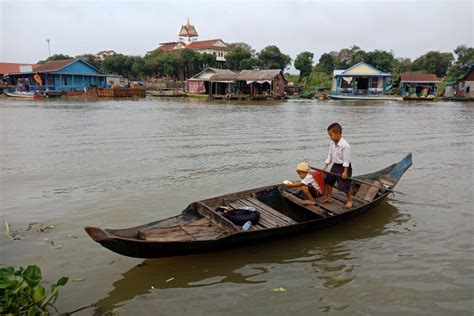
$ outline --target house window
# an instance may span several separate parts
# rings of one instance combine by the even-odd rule
[[[469,93],[470,91],[470,86],[467,86],[466,89],[466,93]]]
[[[68,84],[67,76],[64,76],[63,79],[63,85],[65,86],[69,85]]]

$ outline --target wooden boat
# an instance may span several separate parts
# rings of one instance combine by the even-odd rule
[[[386,101],[390,100],[391,101],[403,101],[403,97],[399,96],[391,95],[345,95],[338,95],[332,94],[328,97],[334,100],[369,100]]]
[[[24,92],[20,91],[16,91],[12,92],[10,91],[4,90],[4,94],[9,97],[24,99],[39,99],[43,98],[43,96],[32,91]]]
[[[433,96],[422,97],[414,96],[403,96],[403,100],[406,101],[434,101],[435,99],[435,97]]]
[[[171,89],[162,89],[155,91],[147,91],[147,94],[154,97],[183,97],[187,95],[181,90],[179,89],[175,89],[169,88]]]
[[[320,229],[337,223],[367,211],[377,206],[391,193],[403,174],[412,164],[412,155],[409,154],[399,162],[376,172],[355,177],[353,178],[363,182],[353,182],[353,207],[349,209],[345,208],[345,194],[333,188],[333,203],[323,205],[319,200],[315,206],[305,205],[298,192],[281,184],[258,188],[216,197],[192,203],[180,215],[136,227],[121,229],[104,229],[93,227],[85,227],[86,231],[97,243],[117,253],[127,256],[141,258],[154,258],[192,254],[234,247]],[[225,218],[220,210],[223,205],[231,209],[251,206],[260,212],[259,224],[251,226],[250,230],[246,231]]]

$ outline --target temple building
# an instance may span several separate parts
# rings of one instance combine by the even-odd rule
[[[217,62],[225,63],[225,55],[230,49],[229,45],[220,39],[215,39],[198,41],[198,33],[195,27],[189,23],[189,18],[186,24],[181,26],[181,28],[178,34],[180,40],[176,42],[170,42],[160,43],[159,47],[147,53],[152,53],[159,50],[168,51],[180,50],[183,49],[188,48],[200,53],[207,53],[215,56]]]

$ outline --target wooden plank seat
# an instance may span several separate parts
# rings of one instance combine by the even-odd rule
[[[359,188],[354,196],[355,197],[359,199],[364,200],[368,202],[370,202],[374,199],[377,194],[381,189],[382,188],[378,188],[383,184],[380,181],[376,180],[364,180],[364,182],[370,183],[374,186],[366,184],[361,184]]]
[[[251,226],[251,230],[255,230],[259,229],[285,226],[298,223],[297,222],[260,201],[252,197],[240,199],[229,204],[229,209],[236,209],[244,207],[252,207],[259,211],[260,215],[259,224]]]
[[[322,206],[319,202],[320,201],[316,201],[318,205],[316,206],[312,205],[304,204],[304,200],[303,200],[295,195],[288,191],[281,191],[281,195],[285,198],[292,202],[303,207],[320,216],[324,218],[327,217],[331,216],[331,213],[338,213],[337,211],[337,207],[335,208],[331,206],[326,207],[326,205]]]

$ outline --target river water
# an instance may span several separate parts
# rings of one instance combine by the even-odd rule
[[[89,101],[52,100],[46,101],[23,101],[2,98],[0,102],[0,138],[1,232],[6,233],[5,220],[9,223],[13,240],[0,235],[0,265],[24,266],[35,263],[42,268],[44,280],[53,282],[62,276],[69,276],[69,282],[61,291],[56,305],[62,313],[95,303],[96,307],[83,310],[78,315],[117,313],[121,315],[213,315],[312,314],[327,312],[350,314],[472,315],[474,308],[473,190],[474,108],[473,103],[345,102],[306,100],[269,103],[246,103],[214,102],[192,99],[160,99]],[[192,256],[147,260],[124,257],[103,248],[88,237],[82,228],[88,225],[112,228],[130,227],[178,214],[192,201],[296,178],[295,165],[302,160],[321,167],[326,156],[329,143],[326,128],[333,120],[342,123],[345,138],[352,144],[354,175],[378,170],[400,160],[408,152],[413,153],[414,164],[403,177],[396,189],[405,194],[396,194],[374,210],[350,221],[319,231],[291,238],[225,251]]]

